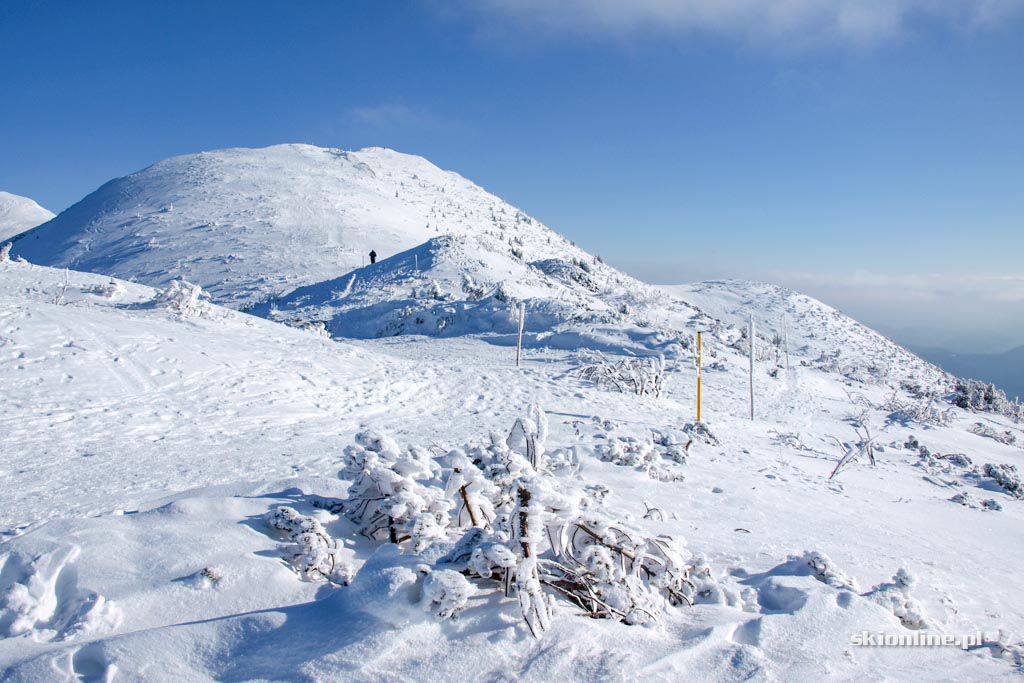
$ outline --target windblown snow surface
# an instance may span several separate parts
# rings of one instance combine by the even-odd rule
[[[0,190],[0,243],[18,234],[52,219],[54,214],[41,206],[31,199],[6,192]]]
[[[282,249],[255,266],[246,259],[262,251],[240,216],[223,248],[207,229],[172,248],[229,303],[270,295],[251,315],[180,294],[168,281],[187,267],[145,249],[115,257],[81,249],[75,263],[125,269],[166,289],[24,262],[0,262],[0,484],[0,680],[603,681],[993,680],[1020,676],[1024,602],[1019,600],[1023,493],[998,465],[1024,466],[1024,430],[1009,416],[960,410],[945,400],[952,378],[820,302],[770,286],[730,280],[659,291],[618,273],[569,244],[522,218],[497,225],[486,214],[483,228],[403,235],[375,266],[327,259],[290,273],[299,252]],[[355,474],[345,452],[356,443],[423,447],[401,472],[442,495],[453,474],[451,450],[470,444],[503,444],[518,418],[549,424],[536,465],[545,487],[556,499],[584,491],[603,516],[636,536],[667,535],[694,572],[694,604],[667,605],[643,625],[592,618],[550,589],[551,621],[534,635],[524,622],[515,586],[507,598],[498,580],[474,578],[460,584],[443,558],[472,523],[460,508],[452,508],[449,529],[395,544],[361,534],[348,501]],[[665,375],[660,396],[619,393],[597,385],[581,369],[602,362],[634,358],[664,358]],[[255,241],[231,272],[252,274],[270,264],[274,289],[250,279],[225,284],[202,258],[205,249],[235,250],[237,234]],[[391,159],[392,179],[427,172],[389,152],[338,153],[289,146],[266,151],[269,165],[276,154],[323,155],[352,172],[370,157]],[[852,641],[865,633],[874,639],[922,634],[980,638],[966,647],[864,647]],[[293,509],[317,538],[336,541],[327,555],[301,555],[312,537],[283,534],[278,509]],[[717,440],[695,437],[695,330],[703,330],[702,419]],[[746,318],[756,318],[755,420],[749,419]],[[874,438],[874,466],[863,456],[829,479],[842,454],[856,452],[865,426]],[[195,199],[184,193],[166,198],[175,208],[137,218],[154,230]],[[522,364],[516,367],[514,343],[520,302],[528,311]],[[311,557],[339,571],[328,576],[309,570]],[[231,210],[255,215],[260,202],[250,199]],[[160,193],[137,187],[155,210]],[[280,234],[263,225],[269,242],[280,247]],[[104,240],[113,222],[88,231]]]

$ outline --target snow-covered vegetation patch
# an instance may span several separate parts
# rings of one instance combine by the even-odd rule
[[[917,584],[917,579],[904,568],[900,568],[890,582],[883,583],[873,587],[865,596],[891,609],[902,625],[909,629],[918,630],[928,627],[921,606],[910,594]]]
[[[983,423],[977,422],[969,428],[969,431],[980,436],[991,439],[999,443],[1006,445],[1015,445],[1019,442],[1016,434],[1009,430],[998,431]]]
[[[1008,399],[1004,391],[997,388],[992,384],[970,379],[961,379],[956,382],[953,398],[953,403],[963,409],[978,412],[990,412],[1018,419],[1024,419],[1024,405]]]
[[[1018,499],[1024,499],[1024,484],[1021,480],[1016,466],[1012,464],[1001,464],[987,463],[982,468],[981,473],[985,476],[991,478],[1011,496]]]
[[[581,379],[592,382],[600,388],[623,393],[630,393],[639,396],[651,395],[656,397],[661,394],[665,372],[664,357],[654,356],[609,360],[601,353],[591,353],[583,362],[577,374]]]
[[[291,543],[285,550],[291,554],[290,560],[298,573],[311,580],[321,580],[340,585],[348,585],[354,571],[340,556],[340,548],[338,542],[329,535],[319,520],[314,517],[300,514],[293,508],[286,506],[278,506],[266,516],[268,525],[290,539]]]
[[[496,436],[436,455],[420,447],[400,448],[390,436],[364,431],[346,451],[346,466],[341,476],[353,479],[343,508],[363,536],[407,548],[427,561],[434,547],[449,547],[424,580],[424,599],[432,611],[445,618],[456,616],[475,589],[465,582],[463,575],[484,583],[478,585],[516,595],[524,622],[535,636],[550,627],[555,599],[567,602],[584,615],[641,624],[654,619],[669,605],[693,604],[697,592],[685,549],[678,540],[663,536],[647,536],[612,517],[602,504],[603,493],[597,495],[575,476],[550,471],[545,458],[545,418],[518,418],[508,438]]]
[[[206,301],[209,297],[200,286],[181,280],[173,280],[169,286],[158,294],[156,304],[182,317],[198,317],[207,314],[209,307]]]

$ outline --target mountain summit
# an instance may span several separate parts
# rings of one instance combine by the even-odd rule
[[[6,240],[24,231],[39,225],[53,218],[54,214],[41,206],[31,199],[6,192],[0,190],[0,240]]]
[[[457,235],[531,230],[536,238],[568,245],[567,241],[492,194],[455,173],[442,170],[423,158],[377,147],[352,152],[289,143],[261,149],[227,149],[169,158],[135,173],[107,183],[43,227],[22,236],[13,251],[34,263],[102,273],[159,287],[179,277],[202,286],[220,303],[241,307],[287,293],[296,288],[338,277],[364,265],[371,249],[384,258],[444,234]]]

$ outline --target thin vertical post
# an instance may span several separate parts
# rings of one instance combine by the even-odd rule
[[[699,424],[701,421],[701,381],[702,359],[702,333],[698,331],[697,334],[697,389],[696,412],[696,419]]]
[[[516,362],[517,368],[520,364],[523,331],[524,329],[525,311],[525,303],[521,302],[519,306],[518,334],[517,337]]]
[[[788,320],[784,313],[784,333],[783,340],[785,352],[786,367],[787,373],[789,369],[789,358],[788,335]]]
[[[419,271],[418,262],[418,254],[414,254],[415,266],[415,270],[418,274]]]
[[[754,420],[754,370],[755,338],[755,326],[752,314],[749,319],[749,379],[750,401],[750,419]]]

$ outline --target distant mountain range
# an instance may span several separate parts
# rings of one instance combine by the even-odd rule
[[[1020,346],[1005,352],[996,354],[960,354],[943,349],[927,348],[914,348],[913,351],[923,358],[958,376],[977,379],[992,383],[1004,391],[1009,398],[1019,397],[1024,399],[1024,346]]]

